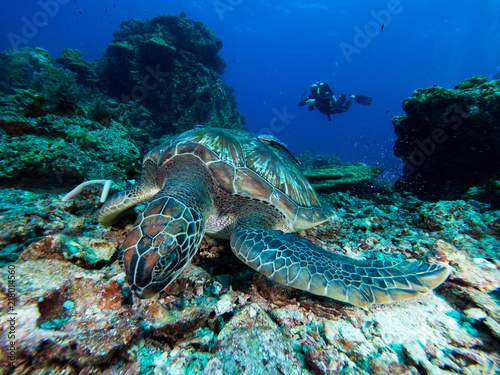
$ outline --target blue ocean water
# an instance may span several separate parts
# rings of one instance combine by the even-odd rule
[[[272,0],[190,0],[186,1],[152,0],[148,1],[116,0],[85,1],[81,0],[24,0],[4,4],[0,16],[0,49],[29,46],[43,47],[56,58],[64,48],[77,48],[89,62],[100,57],[122,21],[131,18],[148,19],[161,14],[177,14],[186,12],[187,17],[201,21],[214,30],[223,43],[220,53],[228,64],[223,77],[228,85],[233,87],[239,111],[246,119],[248,130],[258,133],[271,133],[286,143],[294,153],[310,150],[322,153],[334,152],[344,161],[381,165],[387,168],[385,177],[391,181],[401,169],[401,161],[393,156],[394,135],[391,117],[403,113],[400,103],[416,89],[435,85],[451,87],[463,79],[478,75],[492,76],[500,62],[500,1],[494,0],[480,2],[444,0],[439,1],[423,0],[306,1]],[[309,112],[306,107],[297,107],[302,94],[318,79],[329,84],[337,96],[341,93],[373,96],[373,103],[366,108],[354,102],[349,112],[333,116],[331,123],[317,111]]]

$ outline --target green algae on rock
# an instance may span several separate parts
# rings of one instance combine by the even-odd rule
[[[462,90],[466,89],[470,89],[481,85],[484,84],[488,81],[488,78],[483,76],[476,76],[463,80],[456,85],[455,84],[454,89]]]
[[[41,48],[23,48],[19,50],[6,49],[0,53],[0,82],[2,82],[0,88],[5,89],[24,89],[32,87],[34,79],[36,73],[41,71],[45,67],[51,64],[51,58],[45,49]]]
[[[59,68],[52,64],[48,64],[39,72],[35,73],[33,88],[43,96],[43,106],[46,107],[47,111],[53,113],[64,113],[72,114],[75,112],[77,104],[80,98],[80,95],[77,83],[77,75],[69,70],[64,68]]]
[[[107,170],[115,179],[122,180],[133,174],[136,163],[139,157],[139,150],[132,142],[131,131],[121,124],[124,116],[122,112],[110,114],[107,123],[96,117],[88,119],[83,108],[88,108],[89,112],[99,104],[108,105],[111,100],[77,85],[75,74],[64,68],[56,66],[45,51],[41,49],[26,48],[19,51],[5,51],[0,54],[1,58],[10,62],[8,68],[0,78],[4,85],[0,87],[0,107],[2,111],[0,118],[0,147],[3,156],[0,162],[0,182],[11,184],[23,183],[31,186],[72,185],[76,182],[101,177],[103,170]],[[30,75],[25,75],[14,68],[18,61],[33,69]]]
[[[98,179],[102,177],[102,171],[106,170],[108,175],[120,180],[134,174],[137,161],[139,157],[139,151],[129,139],[127,130],[119,123],[113,121],[108,128],[81,116],[65,117],[54,115],[48,115],[42,118],[25,120],[31,127],[29,132],[25,131],[20,134],[0,135],[0,147],[4,155],[10,156],[0,160],[0,180],[9,183],[22,183],[37,186],[55,184],[71,186],[75,182],[92,179]]]
[[[0,61],[6,64],[0,72],[0,92],[24,94],[31,99],[30,104],[37,103],[46,113],[67,114],[73,114],[80,97],[79,89],[77,83],[76,74],[67,69],[56,66],[51,58],[45,50],[41,48],[29,48],[27,47],[17,51],[13,50],[7,50],[0,52]]]
[[[359,183],[368,181],[377,177],[384,172],[385,168],[376,166],[369,166],[363,163],[346,163],[342,165],[330,165],[322,167],[318,169],[302,171],[304,175],[317,191],[332,191],[336,189],[348,187]]]

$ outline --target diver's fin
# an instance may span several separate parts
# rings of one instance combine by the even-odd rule
[[[354,101],[355,101],[360,104],[366,106],[370,105],[372,101],[372,98],[367,96],[359,95],[356,94],[354,97]]]

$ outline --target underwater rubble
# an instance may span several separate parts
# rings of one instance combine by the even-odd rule
[[[394,152],[395,156],[402,158],[405,165],[404,175],[396,183],[396,188],[402,191],[409,191],[425,200],[454,199],[474,199],[500,207],[500,131],[500,80],[488,81],[486,77],[474,77],[460,82],[452,89],[436,86],[416,90],[412,97],[403,100],[403,108],[406,114],[393,118],[394,129],[398,138],[395,143]]]
[[[31,192],[15,188],[3,188],[0,192],[5,203],[1,213],[0,241],[3,267],[0,272],[0,329],[4,334],[10,330],[8,311],[15,312],[16,368],[2,373],[127,374],[415,374],[492,374],[500,370],[500,259],[500,213],[476,202],[454,201],[427,202],[410,195],[391,191],[381,184],[374,183],[375,191],[354,195],[347,191],[322,196],[337,209],[338,218],[298,234],[326,248],[352,257],[374,259],[418,258],[449,263],[454,268],[448,281],[434,291],[412,300],[362,309],[280,285],[251,270],[233,255],[227,241],[205,238],[195,259],[166,290],[150,300],[140,300],[132,296],[116,259],[118,250],[134,220],[134,214],[125,215],[113,228],[104,229],[95,219],[100,193],[98,187],[88,186],[79,198],[64,202],[53,192]],[[15,270],[15,305],[9,305],[9,270]],[[0,363],[8,370],[8,341],[0,340]]]

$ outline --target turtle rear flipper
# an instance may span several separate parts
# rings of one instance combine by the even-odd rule
[[[386,303],[404,300],[433,289],[445,281],[449,274],[449,269],[444,266],[412,260],[404,261],[382,261],[358,260],[332,253],[304,239],[291,234],[284,234],[280,231],[270,231],[262,229],[236,228],[231,238],[231,246],[234,252],[241,260],[254,269],[279,283],[361,307],[366,307],[375,303]]]

